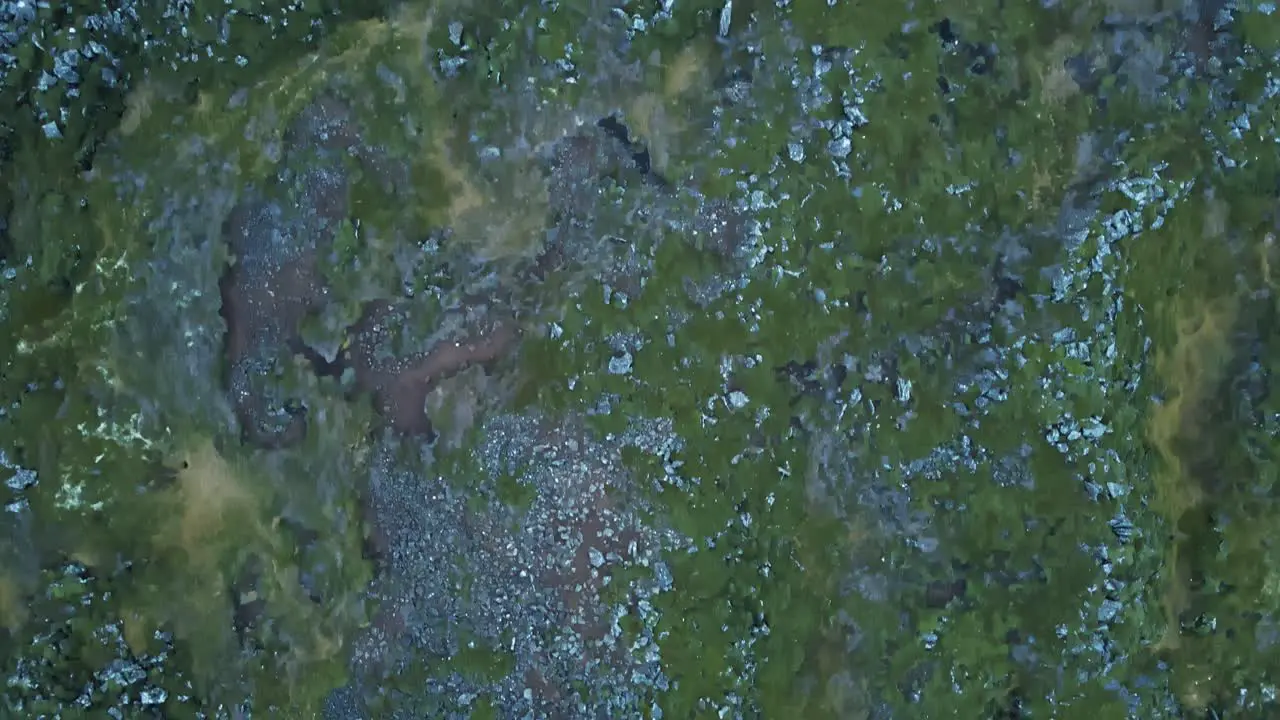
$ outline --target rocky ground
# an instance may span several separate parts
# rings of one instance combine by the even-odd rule
[[[266,4],[254,11],[188,2],[60,11],[37,3],[0,3],[1,164],[0,211],[0,466],[6,511],[0,521],[0,651],[5,663],[4,709],[18,717],[578,718],[655,717],[1268,717],[1276,705],[1275,412],[1269,386],[1275,216],[1274,127],[1280,23],[1270,4],[1125,2],[928,4],[871,11],[855,3],[579,3]]]

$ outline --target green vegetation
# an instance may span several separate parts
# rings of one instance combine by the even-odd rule
[[[132,41],[110,46],[133,79],[78,112],[52,141],[40,129],[67,97],[24,95],[52,59],[27,52],[6,80],[4,102],[32,111],[5,126],[0,348],[0,471],[8,510],[0,520],[0,650],[7,660],[6,708],[33,717],[120,707],[176,718],[242,705],[260,716],[316,717],[330,691],[350,681],[350,648],[375,619],[364,498],[379,437],[371,408],[300,362],[282,369],[280,383],[317,418],[302,445],[273,452],[242,446],[225,401],[217,278],[228,259],[221,227],[240,190],[274,175],[284,128],[323,91],[349,102],[366,137],[406,174],[403,188],[358,173],[330,265],[333,305],[304,325],[304,341],[338,351],[363,302],[407,289],[439,299],[405,342],[422,344],[457,298],[485,292],[529,323],[509,385],[466,374],[427,401],[442,416],[434,468],[467,498],[466,523],[490,513],[517,532],[544,501],[523,463],[488,474],[476,458],[482,416],[508,411],[581,419],[600,438],[622,437],[640,420],[668,420],[675,442],[658,451],[621,444],[635,514],[669,534],[670,589],[642,593],[657,571],[640,563],[612,568],[600,597],[632,611],[616,623],[633,656],[653,637],[666,688],[636,686],[628,708],[660,707],[665,717],[1268,717],[1280,668],[1280,557],[1275,547],[1280,411],[1268,386],[1276,360],[1276,72],[1280,17],[1242,2],[1219,29],[1153,2],[828,4],[780,3],[625,3],[613,14],[578,0],[547,4],[408,2],[378,17],[328,19],[322,43],[294,21],[289,32],[246,36],[220,52],[251,58],[236,71],[172,65]],[[570,130],[575,112],[590,120],[616,112],[666,186],[611,175],[595,201],[592,231],[623,250],[584,249],[540,284],[490,288],[492,277],[518,277],[547,247],[543,229],[560,219],[539,153]],[[376,712],[506,718],[530,681],[507,651],[516,635],[464,627],[449,653],[398,666]],[[744,209],[729,251],[696,228],[693,190]],[[403,268],[396,254],[405,235],[427,249],[441,227],[449,239]],[[468,689],[447,699],[414,692],[454,676]],[[195,48],[211,25],[193,23],[184,37]],[[594,271],[627,252],[628,272]],[[170,19],[137,20],[168,38]],[[455,270],[473,260],[494,275]]]

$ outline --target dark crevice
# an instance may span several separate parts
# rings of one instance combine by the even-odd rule
[[[630,136],[629,128],[617,117],[612,115],[600,119],[597,123],[597,127],[604,131],[605,135],[621,144],[626,150],[630,156],[633,169],[640,173],[646,182],[650,182],[661,188],[670,188],[670,183],[666,178],[653,171],[651,157],[647,147]]]

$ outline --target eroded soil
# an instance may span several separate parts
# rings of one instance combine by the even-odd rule
[[[263,448],[277,448],[298,443],[306,434],[306,410],[281,393],[278,378],[292,355],[306,356],[317,374],[341,378],[350,373],[356,394],[370,395],[386,424],[400,435],[428,437],[433,429],[422,405],[437,382],[475,364],[489,366],[512,354],[523,331],[522,284],[542,282],[561,269],[594,274],[590,266],[610,254],[609,236],[598,236],[588,219],[605,184],[635,180],[655,188],[655,202],[674,203],[679,190],[649,167],[647,151],[612,117],[555,141],[546,167],[531,169],[545,175],[551,226],[538,230],[531,224],[521,232],[547,234],[545,241],[520,241],[521,246],[542,247],[506,273],[496,274],[483,242],[457,243],[477,247],[477,257],[463,258],[454,272],[496,276],[488,295],[471,294],[439,323],[463,328],[442,334],[431,347],[404,352],[392,348],[391,338],[421,313],[421,301],[390,296],[365,303],[359,320],[346,330],[347,346],[334,358],[326,358],[303,342],[299,330],[305,318],[340,300],[327,280],[323,264],[331,260],[337,232],[351,214],[351,190],[358,177],[370,177],[392,193],[403,191],[409,170],[367,142],[347,103],[328,93],[307,106],[287,130],[279,171],[265,189],[249,188],[224,224],[224,235],[235,260],[221,280],[230,394],[247,442]],[[728,260],[743,246],[747,233],[742,212],[722,201],[701,203],[685,227],[689,238]],[[605,272],[623,288],[633,284],[635,279],[616,269]],[[464,232],[478,232],[471,221]]]

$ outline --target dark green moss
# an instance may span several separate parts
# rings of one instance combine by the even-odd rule
[[[1272,658],[1280,593],[1272,537],[1277,413],[1271,405],[1275,175],[1272,17],[1245,13],[1230,28],[1243,47],[1218,70],[1175,79],[1154,95],[1111,49],[1106,2],[1067,8],[978,2],[893,8],[735,3],[727,47],[718,44],[720,2],[675,3],[673,14],[632,35],[628,58],[642,62],[638,84],[656,95],[682,52],[701,53],[699,100],[681,120],[699,140],[670,145],[668,167],[712,198],[752,201],[761,231],[747,278],[710,301],[691,299],[687,281],[728,273],[725,259],[674,232],[654,248],[644,287],[624,304],[606,301],[602,281],[565,300],[559,335],[526,340],[520,403],[554,417],[618,400],[589,424],[603,437],[639,418],[670,418],[684,448],[670,458],[623,453],[636,477],[668,477],[668,485],[639,487],[649,521],[688,539],[697,552],[672,553],[673,590],[653,597],[663,668],[673,687],[655,698],[668,717],[713,717],[725,705],[766,717],[1224,716],[1232,706],[1251,717],[1279,669]],[[258,712],[311,711],[346,672],[336,645],[369,618],[361,596],[370,571],[359,555],[356,489],[335,475],[358,472],[371,414],[294,367],[282,382],[335,424],[281,461],[234,449],[234,441],[198,412],[145,408],[146,377],[119,348],[116,333],[143,281],[128,269],[157,250],[141,228],[160,205],[142,198],[118,209],[114,186],[70,170],[123,111],[122,101],[102,99],[92,128],[68,129],[62,145],[34,142],[35,124],[12,128],[8,167],[30,181],[7,186],[9,266],[33,261],[3,286],[3,367],[0,448],[41,480],[20,494],[35,519],[38,572],[17,582],[39,618],[58,617],[62,655],[36,658],[50,676],[84,678],[124,651],[98,644],[90,629],[135,615],[145,627],[173,625],[179,648],[161,673],[177,695],[225,701],[254,697]],[[262,180],[275,168],[243,128],[264,107],[291,117],[331,71],[355,65],[342,90],[366,106],[369,129],[410,165],[411,204],[362,177],[334,264],[378,268],[395,233],[448,225],[456,178],[504,184],[465,160],[453,176],[427,157],[448,139],[505,137],[513,81],[560,59],[593,69],[601,49],[579,41],[586,4],[562,3],[557,10],[492,3],[449,11],[411,31],[351,25],[308,70],[255,54],[247,70],[198,72],[203,111],[180,92],[120,146],[121,168],[150,149],[148,134],[180,119],[235,152],[239,182]],[[250,478],[261,463],[284,476],[257,485],[209,547],[157,550],[138,530],[173,508],[174,456],[201,445]],[[515,667],[499,646],[481,644],[403,670],[387,705],[428,715],[465,710],[410,695],[427,680],[456,672],[494,683]],[[440,462],[480,515],[497,503],[525,512],[534,497],[514,476],[487,479],[463,449]],[[109,600],[98,589],[88,614],[62,617],[81,592],[51,569],[89,547],[102,584],[116,555],[136,560]],[[443,86],[422,78],[421,58],[391,49],[422,31],[441,60],[467,59]],[[1168,19],[1143,32],[1143,47],[1166,56],[1197,28]],[[834,172],[825,122],[854,116],[845,178]],[[269,43],[264,28],[246,36],[284,58],[314,48],[301,27]],[[626,112],[639,141],[657,147],[660,128],[645,136],[626,89],[600,101]],[[617,332],[643,336],[625,371],[608,372]],[[252,77],[281,87],[224,110],[239,82]],[[604,598],[623,603],[642,571],[618,568]],[[592,83],[538,85],[538,95],[572,104]],[[11,707],[52,713],[65,691],[20,700],[10,692]],[[397,282],[390,272],[335,289],[346,298]],[[260,597],[265,604],[240,638],[229,619]],[[479,696],[468,706],[473,718],[502,715],[502,699]],[[310,482],[322,461],[335,468],[318,482],[339,496],[319,501]],[[26,101],[37,117],[67,100],[57,92]],[[620,206],[641,196],[619,181],[609,199]],[[1253,127],[1232,137],[1232,124],[1248,104]],[[215,599],[166,612],[174,595]],[[247,643],[253,659],[213,671]],[[620,623],[629,638],[650,630],[631,616]],[[212,25],[191,24],[190,43],[207,41]],[[408,139],[399,125],[407,116],[422,128]],[[180,88],[198,73],[172,70]],[[1230,168],[1219,153],[1251,161]],[[115,686],[93,702],[116,702]]]

